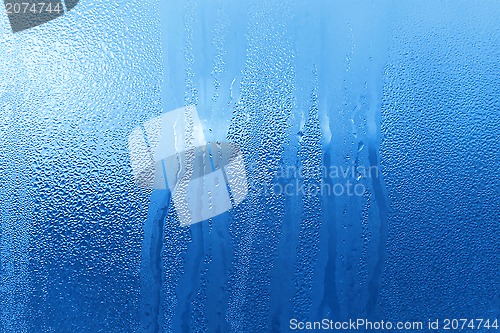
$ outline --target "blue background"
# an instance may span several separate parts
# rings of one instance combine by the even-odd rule
[[[499,246],[500,240],[500,2],[492,0],[470,1],[231,1],[227,0],[82,2],[61,18],[18,34],[12,34],[3,8],[0,14],[0,91],[0,311],[0,332],[154,332],[144,327],[146,310],[141,255],[146,245],[143,227],[162,215],[161,275],[158,316],[160,332],[289,332],[289,320],[358,319],[425,322],[437,318],[471,318],[498,319],[500,306]],[[246,200],[232,211],[190,227],[182,227],[163,195],[136,187],[130,166],[127,137],[133,129],[161,113],[195,103],[209,141],[228,140],[241,146],[251,189]],[[264,195],[262,190],[274,184],[277,169],[295,165],[311,172],[299,182],[314,184],[333,181],[314,170],[353,165],[379,168],[379,176],[351,180],[367,188],[363,196]]]

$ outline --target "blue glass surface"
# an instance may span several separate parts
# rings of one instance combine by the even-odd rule
[[[500,313],[500,19],[500,2],[493,0],[469,1],[293,1],[255,0],[117,1],[96,3],[80,0],[59,17],[21,32],[13,32],[5,8],[0,9],[0,333],[61,332],[290,332],[315,322],[340,323],[359,320],[392,322],[393,330],[358,327],[358,331],[398,332],[397,323],[416,325],[407,331],[428,332],[445,331],[446,319],[475,319],[473,332],[495,332]],[[241,150],[247,194],[229,211],[199,223],[183,226],[171,192],[166,189],[149,189],[136,184],[128,138],[134,130],[169,111],[195,104],[206,142],[231,142]],[[217,203],[208,196],[199,194],[200,206]],[[438,320],[439,328],[428,326]]]

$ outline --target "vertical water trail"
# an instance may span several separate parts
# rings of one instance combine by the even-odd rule
[[[368,159],[370,167],[370,174],[374,170],[378,170],[376,174],[371,174],[370,177],[372,184],[374,197],[378,207],[379,227],[378,225],[379,238],[377,248],[377,258],[371,275],[368,281],[368,289],[367,312],[371,318],[377,318],[380,314],[378,304],[380,297],[383,273],[383,267],[386,260],[386,245],[388,238],[388,215],[389,205],[387,200],[384,180],[380,171],[380,160],[381,158],[379,153],[381,136],[381,111],[383,94],[384,68],[387,61],[387,46],[388,24],[379,19],[373,25],[372,34],[379,36],[377,43],[370,45],[371,61],[370,60],[368,83],[370,100],[370,104],[367,112],[368,146]],[[373,17],[384,17],[391,16],[390,8],[387,3],[380,3],[376,7],[374,3],[371,10]]]
[[[142,332],[147,333],[156,333],[160,332],[161,322],[160,314],[161,296],[161,291],[163,278],[162,269],[162,254],[165,220],[170,206],[171,194],[169,190],[153,190],[151,197],[147,219],[144,225],[144,237],[142,246],[141,261],[141,269],[140,278],[141,284],[140,288],[141,300],[140,308]]]
[[[371,176],[375,199],[379,208],[379,218],[380,222],[379,229],[379,241],[377,251],[378,257],[371,277],[368,283],[369,295],[367,306],[367,310],[369,315],[375,318],[377,317],[377,306],[380,294],[380,287],[384,263],[386,258],[386,253],[385,248],[388,237],[388,227],[387,223],[388,207],[385,196],[384,187],[380,178],[373,175]],[[370,167],[379,167],[377,148],[373,142],[371,142],[368,150]]]

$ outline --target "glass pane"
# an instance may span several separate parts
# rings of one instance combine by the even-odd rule
[[[84,2],[80,1],[6,1],[0,13],[0,273],[1,311],[0,332],[283,332],[319,329],[367,331],[435,331],[460,328],[482,331],[497,330],[499,310],[500,176],[499,138],[500,134],[500,3],[494,0],[401,2],[260,0],[234,2],[222,0]]]

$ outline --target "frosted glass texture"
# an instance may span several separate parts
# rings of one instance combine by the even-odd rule
[[[459,1],[216,0],[156,1],[59,1],[64,10],[20,20],[28,25],[15,27],[6,1],[0,12],[0,333],[78,332],[290,332],[309,321],[343,322],[360,319],[413,325],[414,331],[429,332],[429,321],[460,318],[489,320],[490,329],[475,327],[477,332],[492,332],[499,315],[500,171],[500,2],[495,0]]]

